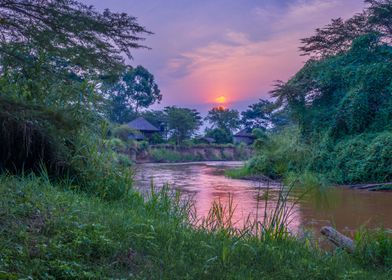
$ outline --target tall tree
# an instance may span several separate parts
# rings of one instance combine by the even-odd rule
[[[32,58],[36,58],[43,54],[52,57],[52,63],[77,70],[78,75],[92,70],[102,73],[107,73],[122,69],[124,62],[123,54],[131,59],[131,49],[145,47],[139,43],[143,40],[142,34],[151,33],[136,22],[136,18],[123,13],[114,13],[106,9],[101,13],[95,10],[92,6],[88,6],[75,0],[0,0],[0,57],[9,58],[22,65],[30,62]]]
[[[159,103],[162,98],[159,88],[155,81],[154,76],[141,66],[138,66],[133,69],[129,67],[127,69],[116,82],[104,85],[104,90],[110,102],[109,111],[109,116],[112,121],[120,123],[129,121],[129,118],[138,113],[141,108],[146,108],[157,102]]]
[[[178,145],[184,140],[191,137],[195,132],[202,124],[202,119],[199,112],[194,109],[184,108],[180,108],[175,106],[165,107],[164,110],[167,116],[167,123],[169,132],[175,140]]]
[[[231,133],[240,126],[240,120],[239,113],[238,111],[234,109],[230,109],[222,107],[215,107],[209,111],[205,119],[206,120],[210,123],[212,124],[213,128],[219,128],[227,131]]]
[[[377,33],[382,41],[392,43],[392,0],[364,0],[369,5],[365,10],[349,19],[346,21],[340,18],[331,20],[331,23],[322,28],[316,29],[315,35],[301,40],[302,44],[300,49],[304,55],[309,55],[313,58],[323,58],[346,52],[350,49],[353,41],[360,36],[370,33]]]
[[[256,128],[265,129],[273,125],[273,111],[275,107],[274,103],[268,100],[260,99],[257,103],[250,105],[247,110],[246,110],[241,113],[242,117],[241,121],[245,128],[252,130]]]

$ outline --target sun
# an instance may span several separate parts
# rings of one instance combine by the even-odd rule
[[[219,104],[227,103],[226,102],[226,97],[224,96],[220,96],[216,98],[215,101]]]

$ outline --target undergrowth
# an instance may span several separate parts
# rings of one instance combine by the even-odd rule
[[[181,202],[178,195],[172,194],[165,188],[145,199],[135,192],[130,191],[127,197],[114,201],[109,201],[72,189],[67,182],[51,184],[47,178],[31,176],[19,177],[4,175],[0,177],[0,229],[0,276],[4,279],[109,279],[283,279],[391,279],[391,268],[388,262],[390,255],[379,257],[389,245],[377,246],[371,238],[366,243],[365,252],[375,252],[370,257],[357,258],[362,254],[351,256],[344,252],[324,253],[291,237],[262,239],[252,234],[237,234],[226,230],[231,227],[229,220],[222,224],[214,218],[204,220],[205,225],[217,221],[214,227],[195,226],[187,217],[192,209],[189,204]],[[215,205],[215,216],[224,211],[219,203]]]
[[[272,133],[267,137],[256,140],[255,145],[257,153],[239,170],[228,171],[227,175],[234,178],[238,178],[261,174],[273,179],[282,179],[286,182],[290,182],[294,178],[299,178],[304,181],[318,181],[318,185],[337,184],[376,183],[388,182],[392,180],[392,133],[387,131],[380,133],[364,133],[351,137],[347,137],[333,143],[327,138],[313,142],[309,142],[301,136],[300,132],[297,128],[289,127],[277,133]]]

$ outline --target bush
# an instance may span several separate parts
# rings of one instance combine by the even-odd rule
[[[91,133],[91,131],[85,131],[80,134],[75,143],[76,151],[70,162],[73,173],[70,174],[70,179],[73,180],[80,190],[87,192],[108,200],[113,200],[122,198],[127,196],[132,186],[133,181],[132,177],[133,173],[130,169],[119,165],[119,161],[122,166],[124,162],[117,160],[118,154],[110,151],[101,135]],[[102,135],[106,135],[103,130]]]
[[[373,182],[387,182],[392,180],[392,133],[387,131],[380,133],[363,133],[355,136],[347,137],[334,141],[327,137],[323,141],[305,142],[296,128],[290,128],[278,133],[271,134],[267,137],[259,138],[256,140],[254,145],[257,151],[257,155],[248,161],[248,167],[251,173],[256,173],[265,175],[274,179],[282,177],[293,176],[299,177],[307,172],[313,174],[322,181],[326,180],[331,182],[345,184],[350,183]]]
[[[135,131],[126,125],[121,125],[112,129],[112,133],[113,137],[118,138],[125,142],[127,142],[129,138],[129,136],[133,134]]]
[[[53,176],[62,176],[71,170],[69,162],[71,156],[75,154],[74,142],[82,126],[81,122],[73,117],[72,112],[48,109],[46,107],[17,102],[2,98],[0,98],[0,172],[6,170],[13,173],[34,172],[39,172],[43,164],[48,171]]]
[[[112,138],[107,141],[108,147],[108,148],[118,153],[125,153],[127,150],[127,144],[122,141],[121,139],[117,138]]]
[[[311,170],[324,173],[330,180],[340,183],[380,182],[386,182],[392,180],[392,132],[384,132],[382,133],[366,133],[351,137],[344,138],[333,145],[325,145],[320,147],[314,157],[311,161],[309,167]]]
[[[153,160],[157,162],[183,162],[196,161],[203,160],[202,158],[198,156],[188,155],[181,154],[181,153],[174,150],[164,149],[151,149],[150,153]]]
[[[357,244],[356,248],[355,255],[358,260],[365,265],[377,267],[388,267],[392,268],[392,235],[383,229],[380,229],[371,231],[362,229],[356,233],[355,238],[356,244]]]
[[[248,166],[249,170],[253,173],[262,174],[271,178],[276,179],[283,176],[289,172],[303,172],[311,153],[310,149],[302,141],[300,137],[299,131],[297,128],[291,127],[283,130],[277,133],[272,134],[268,136],[262,136],[255,141],[254,146],[257,152],[257,155],[249,161]]]
[[[225,144],[232,143],[233,141],[233,137],[230,131],[223,129],[219,128],[215,128],[215,129],[208,130],[206,134],[206,137],[209,137],[214,139],[216,144]]]

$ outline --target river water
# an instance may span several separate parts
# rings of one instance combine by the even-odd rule
[[[278,197],[280,187],[277,183],[268,185],[259,182],[233,179],[225,177],[224,170],[241,166],[243,162],[201,162],[197,163],[162,164],[154,163],[136,165],[136,184],[143,193],[150,191],[151,181],[158,188],[165,184],[169,184],[170,188],[180,191],[184,197],[189,197],[193,200],[198,218],[206,217],[214,201],[219,201],[224,205],[228,205],[231,198],[235,208],[233,220],[240,229],[247,217],[256,218],[260,220],[265,208],[269,211],[273,211]],[[355,230],[363,226],[369,228],[382,227],[392,229],[392,192],[374,192],[348,189],[344,188],[331,187],[324,191],[319,191],[310,193],[297,202],[297,198],[302,194],[304,190],[298,190],[290,194],[288,205],[292,210],[289,228],[294,232],[303,232],[303,229],[309,229],[317,234],[323,225],[331,225],[347,235],[352,236]],[[268,204],[265,203],[265,193],[268,188]]]

